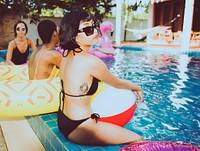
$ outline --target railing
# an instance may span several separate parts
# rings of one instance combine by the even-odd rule
[[[171,30],[167,30],[165,31],[159,32],[149,35],[148,35],[150,40],[148,42],[149,44],[153,43],[162,44],[171,44],[180,45],[182,40],[182,31],[172,32]],[[191,45],[195,45],[199,46],[200,44],[200,32],[191,32],[190,41]]]

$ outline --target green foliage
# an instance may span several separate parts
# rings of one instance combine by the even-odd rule
[[[89,11],[94,14],[96,18],[102,21],[103,17],[110,13],[111,13],[111,8],[116,6],[114,5],[116,4],[112,4],[112,0],[0,0],[0,18],[2,18],[2,16],[15,14],[16,15],[21,15],[25,18],[29,17],[31,18],[33,23],[35,23],[39,20],[40,16],[61,17],[62,17],[63,13],[69,11],[73,9],[80,9],[82,8]]]
[[[130,18],[139,19],[147,19],[148,15],[148,5],[143,5],[141,1],[138,3],[133,4],[135,5],[129,5],[127,9],[128,9],[129,15]],[[140,9],[143,8],[144,10],[145,11],[141,14],[137,15],[136,12]]]

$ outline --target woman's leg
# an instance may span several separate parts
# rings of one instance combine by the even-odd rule
[[[131,131],[120,126],[104,122],[100,122],[100,120],[97,124],[96,121],[91,119],[89,119],[80,125],[68,136],[69,140],[73,142],[78,144],[91,145],[113,145],[127,143],[132,143],[140,141],[143,141],[141,136]]]

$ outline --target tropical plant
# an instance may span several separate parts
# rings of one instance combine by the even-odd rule
[[[142,0],[138,1],[128,0],[124,0],[124,15],[123,15],[124,17],[124,41],[126,41],[126,37],[127,31],[125,29],[126,29],[128,25],[128,21],[131,13],[137,11],[141,7],[145,8],[145,12],[148,13],[148,3],[143,3],[143,2]],[[132,16],[133,18],[136,16]]]
[[[0,0],[0,20],[6,15],[13,15],[11,14],[23,16],[23,18],[28,18],[29,16],[34,23],[38,21],[40,17],[40,16],[44,16],[45,14],[52,17],[62,17],[62,12],[69,11],[73,9],[78,9],[82,8],[88,10],[95,15],[95,17],[101,21],[107,14],[111,13],[111,8],[116,6],[112,2],[112,0]],[[54,12],[57,11],[57,13]]]

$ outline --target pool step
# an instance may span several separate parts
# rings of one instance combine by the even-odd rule
[[[39,140],[35,134],[27,121],[24,117],[19,117],[21,118],[3,118],[5,119],[0,118],[0,123],[5,141],[8,149],[8,151],[44,151],[46,150]]]

